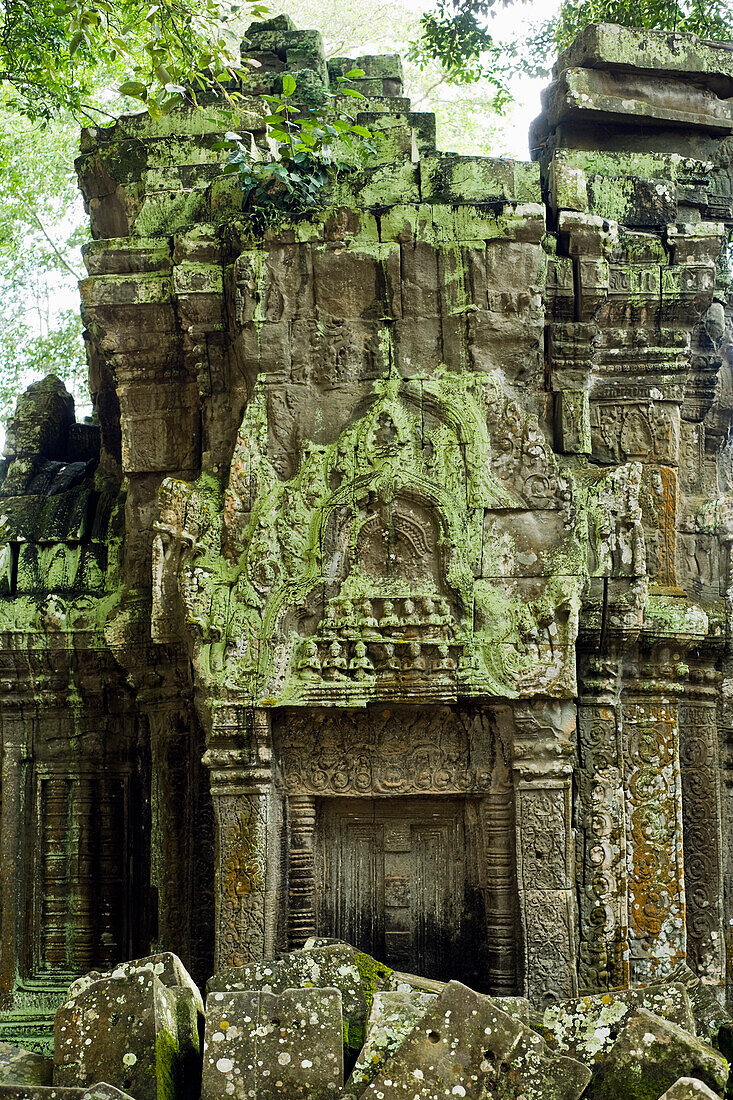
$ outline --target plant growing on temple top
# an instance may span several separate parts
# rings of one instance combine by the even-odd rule
[[[261,214],[298,213],[319,205],[335,171],[362,163],[373,149],[371,131],[356,122],[354,115],[344,108],[341,97],[364,101],[363,93],[348,85],[350,81],[365,76],[363,69],[354,69],[337,78],[338,92],[324,91],[321,101],[302,93],[299,107],[294,100],[299,86],[291,73],[284,73],[281,93],[261,96],[270,111],[265,119],[270,158],[263,157],[246,135],[230,132],[216,147],[230,150],[226,171],[238,173],[243,193],[243,208]]]

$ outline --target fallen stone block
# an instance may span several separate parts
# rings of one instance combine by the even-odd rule
[[[385,1064],[400,1047],[413,1028],[424,1015],[437,995],[412,990],[380,992],[375,993],[367,1026],[367,1036],[344,1090],[346,1097],[359,1097]]]
[[[48,1085],[52,1084],[53,1060],[44,1056],[4,1042],[0,1042],[0,1085],[6,1086],[13,1085]]]
[[[152,972],[171,993],[175,1002],[175,1010],[180,1066],[181,1100],[194,1100],[198,1095],[201,1067],[204,1020],[204,1007],[201,993],[178,956],[171,952],[162,952],[119,964],[114,968],[106,972],[93,971],[78,979],[68,989],[67,1000],[73,999],[90,986],[103,979],[128,979],[146,971]]]
[[[128,1093],[124,1093],[115,1087],[103,1082],[92,1086],[91,1088],[83,1092],[81,1100],[134,1100]]]
[[[17,1086],[4,1085],[0,1086],[0,1100],[135,1100],[129,1094],[105,1083],[98,1083],[87,1089],[73,1087],[43,1086]]]
[[[535,1012],[528,1017],[530,1025],[540,1032],[554,1051],[571,1056],[592,1067],[602,1062],[619,1034],[636,1010],[642,1008],[691,1032],[695,1031],[694,1020],[686,990],[682,983],[678,982],[632,990],[617,991],[557,1002],[550,1005],[541,1013]]]
[[[689,1077],[682,1077],[665,1092],[658,1100],[719,1100],[719,1096],[700,1080]]]
[[[25,1086],[11,1085],[0,1085],[0,1100],[133,1100],[129,1092],[122,1092],[111,1085],[106,1085],[102,1083],[98,1085],[92,1085],[90,1089],[69,1089],[50,1085],[46,1086],[32,1085]]]
[[[347,944],[335,943],[290,953],[281,958],[244,966],[227,968],[214,975],[207,984],[207,997],[213,993],[249,990],[276,993],[295,988],[334,988],[340,991],[342,999],[345,1044],[355,1053],[361,1049],[365,1038],[366,1024],[374,993],[381,989],[390,989],[395,987],[392,969]]]
[[[145,969],[128,977],[106,977],[85,988],[61,1005],[56,1015],[54,1030],[54,1085],[89,1088],[100,1081],[106,1081],[123,1091],[128,1091],[138,1100],[178,1100],[182,1094],[182,1067],[179,1044],[176,998],[151,970]]]
[[[327,1100],[337,1095],[343,1084],[343,1058],[342,1001],[338,989],[291,989],[279,994],[258,991],[214,992],[207,997],[207,1007],[201,1100],[226,1100],[230,1095],[255,1097],[259,1100],[282,1098],[289,1100]]]
[[[72,1088],[48,1086],[37,1086],[1,1085],[0,1090],[0,1100],[85,1100],[86,1092],[80,1088]]]
[[[716,998],[713,988],[696,975],[686,963],[680,963],[669,976],[668,980],[683,984],[687,992],[694,1020],[696,1034],[718,1048],[730,1060],[730,1052],[733,1052],[733,1018]],[[720,1030],[725,1028],[728,1051],[719,1043]]]
[[[728,1076],[728,1065],[725,1059],[708,1044],[672,1022],[654,1015],[645,1009],[637,1009],[614,1043],[587,1092],[588,1100],[647,1100],[651,1097],[659,1097],[682,1077],[692,1077],[697,1079],[722,1096]]]
[[[533,1093],[538,1081],[549,1081],[552,1091],[546,1094],[554,1100],[577,1100],[590,1079],[590,1070],[571,1059],[550,1057],[541,1037],[497,1008],[492,1001],[457,982],[450,982],[409,1034],[396,1053],[364,1092],[364,1100],[436,1100],[440,1098],[500,1096],[506,1099],[535,1094],[545,1097],[544,1082],[541,1093]],[[516,1066],[512,1075],[512,1064],[516,1054]]]

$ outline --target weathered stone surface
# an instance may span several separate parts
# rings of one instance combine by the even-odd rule
[[[714,1092],[705,1084],[701,1081],[691,1077],[682,1077],[671,1086],[658,1100],[714,1100],[719,1095]]]
[[[697,1078],[719,1095],[723,1094],[728,1076],[728,1063],[717,1051],[674,1023],[666,1021],[642,1008],[635,1011],[630,1021],[621,1032],[588,1090],[589,1100],[646,1100],[651,1096],[660,1096],[681,1077],[686,1076]]]
[[[5,1085],[48,1085],[52,1082],[53,1060],[43,1056],[6,1043],[0,1042],[0,1084]]]
[[[367,1026],[366,1039],[345,1087],[345,1096],[359,1097],[372,1079],[376,1076],[399,1048],[412,1030],[425,1014],[437,995],[436,994],[415,992],[375,992]]]
[[[107,973],[91,972],[73,983],[67,993],[67,1001],[76,1000],[82,993],[93,985],[106,979],[122,979],[133,980],[138,974],[151,973],[169,990],[175,1007],[177,1058],[179,1062],[178,1077],[182,1097],[195,1097],[201,1072],[201,1039],[204,1028],[204,1007],[201,993],[178,957],[170,952],[162,952],[120,964]]]
[[[500,997],[527,996],[536,1013],[585,993],[613,999],[565,1037],[592,1062],[613,1039],[619,991],[666,980],[685,961],[701,984],[689,987],[700,1033],[728,1042],[714,1002],[731,983],[730,799],[731,661],[731,292],[724,250],[733,228],[731,49],[684,35],[608,27],[589,28],[559,60],[531,140],[532,164],[437,151],[434,118],[411,110],[395,57],[361,59],[359,117],[375,133],[373,162],[334,175],[318,207],[281,216],[253,216],[216,140],[234,126],[269,156],[262,93],[280,89],[289,70],[304,101],[327,98],[351,59],[325,59],[320,35],[278,19],[252,29],[248,47],[260,66],[243,80],[234,123],[221,102],[181,105],[157,121],[144,112],[83,133],[78,172],[93,229],[81,291],[95,418],[76,424],[71,398],[57,378],[34,384],[20,400],[0,465],[0,737],[2,741],[0,1038],[45,1050],[60,991],[74,975],[111,972],[122,958],[173,946],[198,982],[233,966],[261,990],[260,961],[322,936],[346,939],[402,974],[422,974],[438,993],[449,978]],[[320,974],[317,982],[342,989],[351,1055],[359,1050],[372,991],[415,980],[354,972]],[[181,1007],[194,1061],[197,998],[161,984]],[[537,1019],[522,1002],[505,1003],[511,1018]],[[312,959],[288,965],[301,986]]]
[[[591,1066],[603,1061],[621,1031],[632,1018],[637,1009],[642,1008],[691,1032],[696,1032],[696,1025],[685,987],[680,983],[671,983],[638,990],[618,991],[602,995],[589,996],[548,1006],[541,1015],[534,1015],[532,1025],[539,1030],[557,1051],[568,1054]]]
[[[228,968],[215,974],[207,983],[207,999],[216,993],[243,990],[256,990],[269,993],[280,993],[292,988],[325,987],[338,989],[342,999],[345,1044],[356,1052],[362,1047],[366,1031],[366,1024],[374,994],[377,990],[394,987],[391,969],[347,944],[335,943],[309,948],[258,964]]]
[[[105,1083],[98,1083],[87,1089],[50,1086],[18,1085],[0,1085],[0,1097],[9,1100],[136,1100],[127,1093]]]
[[[208,995],[202,1093],[202,1100],[223,1100],[227,1097],[243,1100],[253,1095],[264,1100],[275,1098],[326,1100],[337,1095],[343,1083],[343,1040],[341,994],[337,989],[315,988],[311,989],[290,989],[278,994],[263,992],[213,992]]]
[[[456,982],[450,982],[414,1027],[390,1061],[362,1095],[380,1100],[408,1095],[414,1099],[437,1100],[441,1097],[500,1095],[507,1098],[535,1094],[540,1084],[548,1097],[579,1098],[590,1078],[588,1069],[572,1059],[550,1057],[541,1037],[499,1010],[491,1001]]]
[[[89,1086],[103,1078],[120,1089],[131,1091],[137,1100],[176,1100],[181,1094],[183,1068],[178,1037],[177,1003],[173,993],[147,968],[127,977],[103,978],[84,988],[60,1007],[56,1015],[54,1030],[54,1084],[69,1086]]]

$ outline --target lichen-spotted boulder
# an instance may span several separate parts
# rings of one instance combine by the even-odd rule
[[[293,988],[334,988],[340,990],[342,1001],[345,1045],[357,1054],[364,1042],[367,1019],[376,990],[395,988],[394,972],[390,968],[347,944],[335,943],[289,953],[278,959],[223,969],[211,978],[207,985],[207,993],[253,990],[276,993]]]
[[[396,1053],[385,1065],[363,1094],[364,1100],[437,1100],[459,1097],[475,1098],[500,1096],[506,1100],[530,1095],[555,1100],[578,1100],[590,1078],[590,1071],[578,1061],[550,1056],[541,1037],[503,1012],[488,998],[456,982],[450,982],[413,1028]]]
[[[132,1094],[136,1100],[182,1100],[183,1072],[178,1036],[177,1005],[173,994],[149,968],[128,977],[105,977],[85,988],[62,1004],[56,1014],[54,1029],[54,1085],[88,1087],[102,1080]]]
[[[202,1042],[204,1027],[204,1006],[200,991],[178,956],[171,952],[162,952],[122,963],[107,972],[91,972],[73,982],[67,993],[67,1000],[73,999],[96,982],[108,978],[119,979],[132,977],[146,971],[151,971],[170,992],[175,1004],[180,1090],[182,1100],[194,1100],[198,1095],[201,1072]]]
[[[542,1014],[536,1013],[531,1016],[530,1022],[558,1053],[566,1054],[591,1066],[599,1064],[613,1045],[618,1035],[638,1008],[642,1008],[691,1032],[695,1032],[695,1022],[685,987],[680,983],[666,983],[641,989],[618,991],[556,1002],[546,1007]]]
[[[329,1100],[339,1094],[343,1081],[343,1041],[341,993],[335,989],[290,989],[278,995],[259,991],[215,992],[208,996],[201,1100],[278,1100]]]
[[[4,1042],[0,1042],[0,1085],[6,1086],[15,1085],[51,1085],[52,1079],[53,1063],[51,1059],[44,1056]]]
[[[588,1100],[648,1100],[660,1097],[683,1076],[700,1080],[717,1094],[723,1095],[728,1076],[728,1063],[714,1048],[671,1021],[665,1020],[643,1009],[637,1009],[619,1035],[587,1092]]]
[[[367,1027],[366,1039],[345,1088],[345,1096],[355,1098],[360,1096],[370,1082],[397,1050],[436,998],[436,994],[412,991],[375,992]]]

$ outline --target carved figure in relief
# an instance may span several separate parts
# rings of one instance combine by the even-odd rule
[[[366,680],[374,675],[374,667],[371,661],[367,655],[367,649],[364,641],[359,641],[355,644],[354,655],[349,663],[349,670],[355,680]]]
[[[325,678],[329,680],[341,680],[346,678],[347,662],[343,654],[342,648],[338,640],[334,639],[330,646],[327,654],[323,661],[323,673]]]

